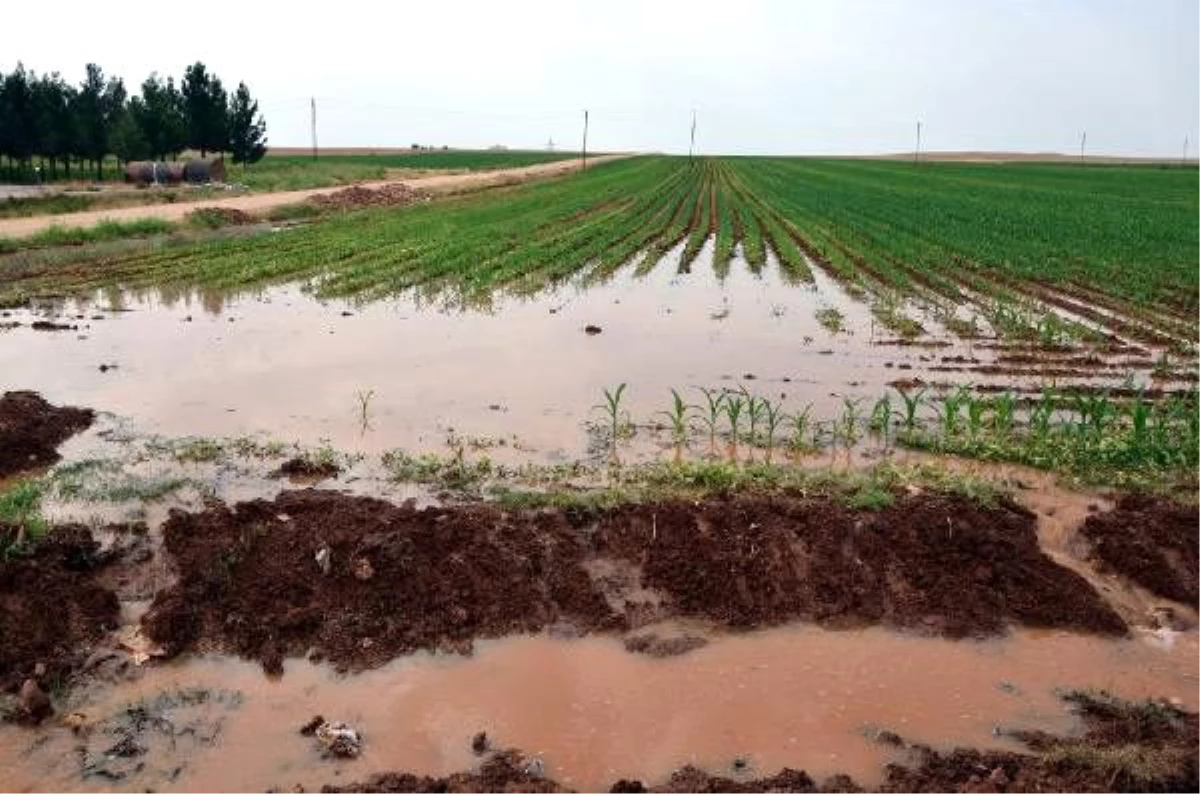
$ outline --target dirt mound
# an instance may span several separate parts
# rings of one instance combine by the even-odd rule
[[[322,792],[555,792],[571,791],[552,780],[540,777],[536,770],[539,762],[528,760],[517,751],[507,750],[495,754],[484,761],[477,773],[456,773],[446,777],[436,778],[405,773],[384,773],[375,775],[364,781],[341,786],[323,786]]]
[[[39,662],[45,667],[44,682],[60,681],[83,660],[90,646],[119,621],[119,604],[115,593],[95,583],[97,572],[108,560],[99,553],[99,545],[85,527],[69,526],[56,529],[34,547],[31,555],[0,562],[0,691],[15,692],[25,678],[32,676]],[[13,528],[0,524],[0,534],[16,532]]]
[[[354,186],[331,193],[313,196],[307,200],[321,209],[330,210],[348,210],[368,207],[403,206],[427,199],[425,192],[412,188],[405,184],[397,183],[372,189],[359,186]]]
[[[287,477],[301,480],[308,479],[322,479],[334,477],[341,473],[341,468],[331,461],[310,459],[305,457],[293,457],[282,464],[271,476],[276,477]]]
[[[234,208],[220,207],[203,207],[189,212],[186,219],[192,223],[212,228],[247,225],[255,223],[256,219],[248,213]]]
[[[52,406],[36,393],[28,391],[10,391],[0,397],[0,477],[51,464],[60,459],[55,448],[65,440],[91,425],[95,413],[89,409]]]
[[[740,629],[806,619],[831,626],[882,624],[956,637],[1001,633],[1009,622],[1119,634],[1126,627],[1080,577],[1056,565],[1038,551],[1033,515],[1010,505],[986,508],[962,498],[911,496],[878,513],[855,511],[827,498],[743,497],[620,507],[597,515],[550,509],[513,515],[489,506],[417,509],[376,500],[311,489],[190,515],[176,510],[164,526],[165,545],[181,573],[175,586],[159,594],[143,621],[149,636],[173,652],[214,643],[280,672],[283,657],[314,650],[344,668],[372,667],[419,648],[469,652],[472,639],[540,630],[552,624],[569,624],[581,631],[624,630],[674,616],[698,617]]]
[[[1164,499],[1141,495],[1130,495],[1122,498],[1113,511],[1089,516],[1080,531],[1093,545],[1093,555],[1107,569],[1121,574],[1157,595],[1194,606],[1200,596],[1198,582],[1200,527],[1196,507],[1185,507]]]
[[[165,545],[181,570],[178,585],[157,597],[144,622],[151,637],[176,652],[207,636],[246,657],[262,660],[267,670],[278,670],[283,656],[303,653],[312,645],[342,667],[372,666],[420,648],[467,650],[473,638],[534,631],[562,619],[588,630],[620,625],[581,567],[587,540],[557,514],[518,521],[489,508],[415,510],[368,498],[347,497],[333,492],[307,490],[282,493],[274,502],[256,501],[194,515],[175,511],[164,526]]]
[[[829,499],[741,498],[631,506],[602,516],[594,536],[598,552],[638,564],[644,585],[669,594],[671,612],[714,619],[730,626],[748,628],[800,619],[837,627],[878,623],[955,637],[999,633],[1010,621],[1037,627],[1075,628],[1101,633],[1124,634],[1125,626],[1083,579],[1055,564],[1039,550],[1033,515],[1011,503],[987,509],[964,498],[925,495],[904,497],[882,512],[853,511]]]

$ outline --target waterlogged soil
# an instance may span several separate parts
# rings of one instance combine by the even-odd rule
[[[828,498],[736,497],[618,507],[595,515],[570,510],[509,513],[485,505],[422,509],[328,491],[304,490],[193,514],[175,511],[163,527],[166,549],[180,572],[177,584],[159,594],[143,620],[148,635],[172,653],[215,646],[261,662],[269,672],[281,672],[283,658],[315,653],[344,668],[369,668],[417,648],[469,652],[472,640],[556,627],[575,633],[633,629],[672,618],[696,618],[738,630],[802,620],[835,627],[883,625],[954,638],[1000,634],[1010,624],[1122,635],[1126,625],[1081,577],[1051,562],[1039,549],[1034,515],[1009,503],[986,508],[962,498],[929,495],[905,496],[881,512],[853,511]]]
[[[103,553],[87,527],[67,526],[56,529],[24,555],[0,561],[0,693],[15,694],[27,678],[38,677],[43,685],[62,681],[81,664],[94,644],[118,623],[120,607],[116,593],[97,581],[100,570],[111,562],[112,556]],[[0,523],[0,548],[16,538],[18,529]]]
[[[958,338],[930,321],[931,335],[907,345],[875,320],[869,307],[816,267],[812,285],[790,282],[773,260],[756,272],[737,258],[727,275],[714,272],[710,242],[685,273],[678,272],[682,244],[642,274],[633,265],[610,275],[586,273],[532,295],[497,294],[469,303],[458,293],[420,290],[374,301],[314,298],[305,286],[270,287],[246,292],[178,289],[98,293],[91,301],[45,301],[11,312],[0,369],[55,401],[85,405],[135,419],[143,429],[167,435],[221,437],[265,433],[273,438],[372,454],[392,449],[445,452],[448,435],[480,441],[491,458],[515,462],[556,463],[589,455],[588,421],[601,421],[602,391],[626,382],[622,405],[639,428],[630,445],[648,457],[662,454],[646,428],[670,403],[672,388],[695,405],[703,401],[698,388],[745,388],[758,395],[780,401],[789,415],[810,405],[814,421],[841,416],[845,398],[875,400],[900,376],[938,382],[935,392],[968,383],[981,390],[1039,391],[1051,378],[1038,362],[1052,354],[1019,345],[1031,361],[982,372],[1013,351],[1007,342]],[[1074,366],[1074,376],[1055,380],[1058,386],[1120,387],[1131,374],[1133,387],[1182,388],[1177,382],[1153,382],[1148,371],[1124,366],[1129,356],[1081,345],[1069,357],[1102,361],[1105,365]],[[38,320],[78,326],[77,331],[48,334],[30,328]],[[833,310],[842,318],[835,333],[820,325],[817,314]],[[961,372],[936,373],[944,358],[962,360]],[[538,378],[529,378],[530,362],[537,362]]]
[[[94,412],[90,409],[53,406],[36,393],[29,391],[9,391],[0,396],[0,478],[51,465],[60,459],[56,449],[66,439],[90,426],[94,418]]]
[[[1019,751],[960,748],[940,752],[923,744],[910,745],[896,733],[880,732],[874,739],[906,750],[903,760],[887,764],[882,782],[870,789],[884,792],[1195,791],[1199,784],[1197,746],[1200,742],[1197,715],[1165,704],[1124,702],[1102,693],[1069,695],[1086,727],[1081,736],[1058,736],[1039,731],[1012,731],[1013,738],[1025,746]],[[477,773],[461,773],[440,778],[402,773],[381,773],[355,784],[323,786],[322,792],[371,792],[572,791],[555,780],[530,774],[531,761],[515,750],[499,752],[484,761]],[[665,782],[648,785],[640,780],[623,778],[611,784],[610,792],[859,792],[867,789],[847,774],[834,774],[819,783],[805,771],[786,767],[772,776],[756,777],[746,773],[750,767],[748,759],[734,759],[733,768],[740,776],[715,774],[690,765],[673,772]]]
[[[1154,497],[1132,494],[1123,497],[1112,511],[1089,516],[1080,529],[1082,536],[1091,542],[1093,554],[1103,569],[1121,574],[1156,595],[1194,606],[1200,596],[1197,583],[1200,560],[1198,554],[1197,509]]]

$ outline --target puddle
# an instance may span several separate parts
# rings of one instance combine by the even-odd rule
[[[1078,724],[1054,693],[1057,688],[1102,687],[1126,698],[1178,697],[1189,710],[1197,708],[1196,633],[1181,635],[1169,649],[1136,640],[1112,641],[1061,633],[1018,631],[1005,639],[979,642],[924,639],[878,630],[832,632],[804,626],[722,637],[684,656],[660,659],[627,653],[614,638],[562,640],[539,636],[480,642],[473,658],[415,655],[367,673],[344,677],[303,661],[289,661],[282,679],[267,679],[256,664],[205,656],[145,670],[139,681],[79,694],[73,706],[94,726],[90,739],[59,726],[36,731],[0,727],[0,783],[8,790],[57,789],[249,790],[358,780],[375,771],[402,770],[441,775],[472,768],[471,737],[483,729],[496,746],[517,747],[544,760],[545,774],[580,790],[604,790],[619,777],[658,781],[686,762],[732,776],[731,764],[738,756],[749,760],[748,776],[772,774],[784,765],[805,769],[817,779],[844,771],[868,786],[880,782],[883,764],[898,757],[898,750],[867,739],[863,732],[884,729],[932,746],[1016,747],[994,728],[1071,732]],[[141,741],[148,749],[122,780],[81,776],[85,754],[94,766],[126,706],[162,703],[169,731],[149,729]],[[364,751],[358,760],[322,761],[312,740],[297,732],[315,714],[348,722],[363,731]],[[178,693],[213,692],[198,705],[178,704]]]
[[[676,272],[680,249],[670,253],[643,279],[628,266],[603,285],[582,288],[583,278],[532,297],[495,296],[490,306],[450,310],[418,295],[360,305],[348,301],[316,300],[294,285],[232,296],[215,292],[100,295],[92,303],[62,305],[59,320],[78,326],[75,331],[33,331],[28,324],[45,312],[13,311],[6,320],[24,324],[5,333],[0,355],[6,388],[34,388],[54,403],[84,405],[134,419],[143,431],[171,436],[237,436],[264,432],[273,438],[372,454],[391,448],[443,452],[449,432],[507,446],[524,443],[523,458],[549,462],[580,458],[588,448],[584,422],[598,418],[603,389],[627,382],[626,407],[636,422],[646,421],[669,406],[671,387],[699,401],[698,386],[744,386],[761,395],[785,399],[786,411],[812,403],[814,416],[834,416],[841,410],[843,396],[878,398],[895,378],[921,376],[936,383],[1034,383],[1030,376],[982,374],[966,366],[934,371],[944,357],[990,364],[997,353],[949,336],[941,349],[901,346],[874,321],[869,309],[815,267],[813,285],[788,284],[773,259],[757,276],[738,260],[723,280],[714,276],[709,242],[686,274]],[[840,313],[842,330],[832,334],[816,318],[826,308]],[[1125,372],[1110,373],[1119,384]]]

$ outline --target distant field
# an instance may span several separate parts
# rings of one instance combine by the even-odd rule
[[[391,170],[482,170],[521,167],[577,157],[577,153],[530,151],[489,150],[404,151],[385,153],[321,154],[315,160],[308,154],[291,153],[293,149],[284,154],[270,153],[259,162],[245,169],[230,167],[228,177],[231,182],[239,182],[254,190],[284,190],[326,186],[368,180],[385,179]]]

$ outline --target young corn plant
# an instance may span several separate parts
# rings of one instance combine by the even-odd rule
[[[1053,387],[1045,387],[1042,392],[1041,398],[1032,408],[1029,419],[1030,428],[1038,444],[1043,445],[1048,441],[1050,433],[1052,419],[1058,403],[1057,395]]]
[[[770,464],[776,443],[777,433],[785,418],[782,408],[782,401],[773,402],[764,397],[762,401],[766,434],[765,439],[766,462]]]
[[[885,394],[875,402],[871,414],[869,429],[879,437],[884,450],[888,449],[890,431],[893,419],[894,409],[890,397]]]
[[[668,419],[675,448],[676,460],[680,459],[683,448],[687,445],[688,427],[687,416],[690,406],[685,402],[676,389],[671,388],[672,402],[670,409],[659,413]]]
[[[593,410],[599,410],[604,414],[609,431],[610,437],[612,458],[616,460],[618,456],[618,444],[623,431],[623,426],[629,423],[628,413],[622,409],[622,400],[627,384],[623,382],[614,389],[603,388],[604,403],[593,406]]]
[[[911,439],[916,431],[918,419],[918,411],[927,389],[923,387],[911,394],[907,390],[896,389],[903,402],[902,423],[905,437]]]
[[[737,454],[737,446],[740,436],[740,424],[741,418],[746,409],[746,402],[740,394],[727,392],[724,408],[729,427],[729,435],[730,441],[729,454],[730,460],[736,460]]]
[[[716,440],[719,422],[724,413],[724,408],[727,394],[721,390],[698,387],[705,400],[705,404],[701,406],[694,406],[701,424],[708,434],[709,440],[709,454],[715,456],[716,452]]]
[[[748,431],[747,442],[752,447],[758,443],[758,427],[762,419],[765,400],[750,393],[743,385],[740,390],[740,394],[745,398],[748,423]]]
[[[986,412],[990,404],[990,400],[980,397],[968,396],[966,406],[967,411],[968,435],[972,441],[977,440],[983,429]]]
[[[967,386],[961,386],[943,397],[939,418],[944,439],[948,441],[958,433],[962,409],[971,395]]]
[[[816,447],[810,436],[810,428],[811,424],[810,415],[813,404],[809,403],[805,405],[801,411],[794,413],[789,416],[792,432],[789,442],[789,447],[795,452],[803,452],[812,450]]]
[[[1013,426],[1017,401],[1015,395],[1009,391],[994,397],[991,402],[992,413],[991,430],[998,437],[1006,436],[1011,430]]]
[[[845,449],[849,450],[859,441],[860,433],[861,411],[860,412],[861,399],[854,399],[843,397],[843,411],[835,430],[835,438],[839,435],[844,443]]]

